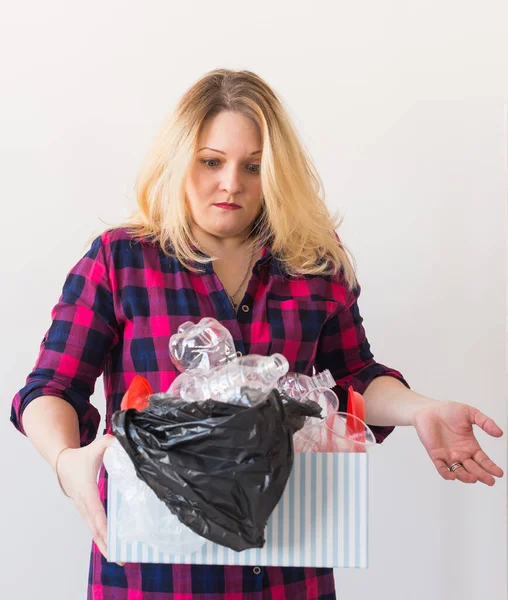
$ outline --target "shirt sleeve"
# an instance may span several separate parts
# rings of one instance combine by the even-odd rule
[[[27,405],[37,397],[45,395],[56,396],[65,400],[74,407],[78,415],[81,447],[88,444],[96,437],[101,415],[90,402],[97,378],[101,375],[109,352],[118,339],[112,292],[102,238],[98,237],[93,242],[89,250],[68,273],[58,302],[51,312],[51,324],[41,343],[35,365],[26,380],[26,384],[13,398],[11,408],[11,421],[20,432],[26,435],[22,423],[22,414]]]
[[[329,369],[337,384],[334,390],[339,399],[339,410],[346,413],[347,407],[348,389],[350,384],[356,392],[363,394],[368,386],[377,376],[390,376],[400,380],[407,388],[411,388],[400,372],[375,361],[362,323],[363,319],[359,312],[358,301],[361,289],[358,283],[356,288],[351,292],[347,293],[346,305],[340,305],[336,313],[326,321],[321,332],[316,355],[315,364],[317,372]],[[387,436],[394,430],[394,426],[372,426],[367,423],[376,437],[377,443],[382,443]]]

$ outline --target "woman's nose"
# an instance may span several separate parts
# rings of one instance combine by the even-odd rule
[[[236,194],[242,191],[242,186],[241,177],[239,171],[236,167],[231,167],[223,170],[221,174],[222,178],[221,184],[222,188],[231,194]]]

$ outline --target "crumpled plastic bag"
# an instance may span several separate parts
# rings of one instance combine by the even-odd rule
[[[303,427],[306,417],[318,417],[322,409],[315,403],[303,403],[284,396],[274,389],[265,400],[253,406],[231,404],[210,400],[202,402],[188,402],[172,398],[166,394],[155,394],[150,397],[150,405],[141,411],[130,409],[114,413],[112,420],[114,434],[131,459],[137,473],[183,524],[202,537],[237,551],[265,545],[264,529],[284,490],[293,465],[293,433]]]
[[[178,555],[189,554],[201,548],[206,541],[183,524],[179,520],[155,494],[151,488],[141,479],[137,475],[135,468],[129,456],[125,451],[119,441],[115,439],[105,452],[103,461],[109,476],[115,478],[116,486],[122,495],[122,500],[116,516],[116,530],[119,540],[126,543],[133,542],[156,544],[161,552]]]

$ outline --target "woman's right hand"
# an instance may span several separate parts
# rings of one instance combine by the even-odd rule
[[[115,438],[113,435],[106,434],[88,445],[81,448],[68,448],[62,451],[59,457],[57,467],[57,474],[64,492],[71,498],[90,529],[94,541],[105,558],[107,558],[107,518],[99,494],[97,483],[97,476],[105,451]],[[122,566],[126,563],[116,563]]]

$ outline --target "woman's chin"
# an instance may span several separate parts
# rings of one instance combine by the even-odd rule
[[[236,237],[244,234],[249,230],[249,225],[245,226],[234,226],[230,224],[216,224],[215,225],[205,229],[210,234],[220,238]]]

